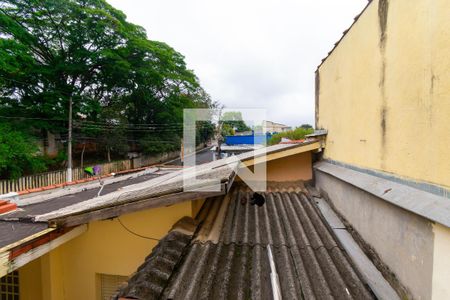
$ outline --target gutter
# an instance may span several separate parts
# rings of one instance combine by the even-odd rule
[[[0,277],[2,277],[13,271],[38,258],[87,231],[87,225],[83,225],[74,228],[70,228],[58,231],[53,228],[46,229],[34,235],[0,249]]]

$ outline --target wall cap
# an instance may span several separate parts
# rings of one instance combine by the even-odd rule
[[[380,177],[353,170],[347,167],[336,165],[322,160],[314,165],[315,170],[328,174],[392,204],[450,228],[450,200],[444,197],[440,196]]]

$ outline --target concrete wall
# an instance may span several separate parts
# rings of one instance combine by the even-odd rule
[[[151,156],[147,155],[136,157],[131,159],[131,163],[133,168],[138,168],[150,165],[164,162],[168,160],[174,159],[180,156],[180,151],[172,151],[172,152],[157,154]]]
[[[343,215],[353,227],[369,245],[373,247],[382,260],[395,274],[401,282],[416,299],[432,299],[433,284],[433,264],[434,240],[433,227],[431,222],[415,214],[402,209],[334,177],[319,171],[315,171],[316,187],[327,194],[330,200],[341,215]],[[439,279],[448,280],[443,274],[448,271],[443,269]],[[444,255],[446,244],[440,248],[440,254]]]
[[[450,188],[450,117],[450,20],[449,16],[450,0],[373,0],[344,38],[318,70],[316,92],[317,126],[328,130],[327,145],[324,153],[324,157],[361,167],[389,172],[415,180],[432,183]]]
[[[120,224],[117,219],[89,223],[88,232],[64,244],[36,260],[19,269],[21,292],[21,299],[50,300],[100,299],[98,274],[102,273],[113,275],[130,276],[144,261],[145,257],[149,255],[152,249],[158,241],[141,238],[126,231]],[[174,223],[184,216],[190,216],[197,213],[202,201],[192,202],[188,201],[167,207],[157,208],[121,216],[120,220],[131,230],[141,235],[158,239],[164,236],[170,229]]]

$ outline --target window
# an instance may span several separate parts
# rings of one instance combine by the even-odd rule
[[[106,274],[99,274],[100,276],[100,284],[101,292],[100,290],[101,298],[103,300],[110,300],[112,296],[114,296],[117,292],[119,287],[123,284],[128,280],[127,276],[112,275]]]
[[[19,278],[18,271],[13,271],[5,276],[0,278],[0,300],[19,300]]]

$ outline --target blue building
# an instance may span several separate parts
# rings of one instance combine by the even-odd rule
[[[255,135],[254,134],[248,135],[244,135],[226,136],[225,139],[225,144],[230,145],[250,145],[257,144],[266,145],[268,141],[271,138],[272,134],[268,133],[264,135],[263,134]]]

